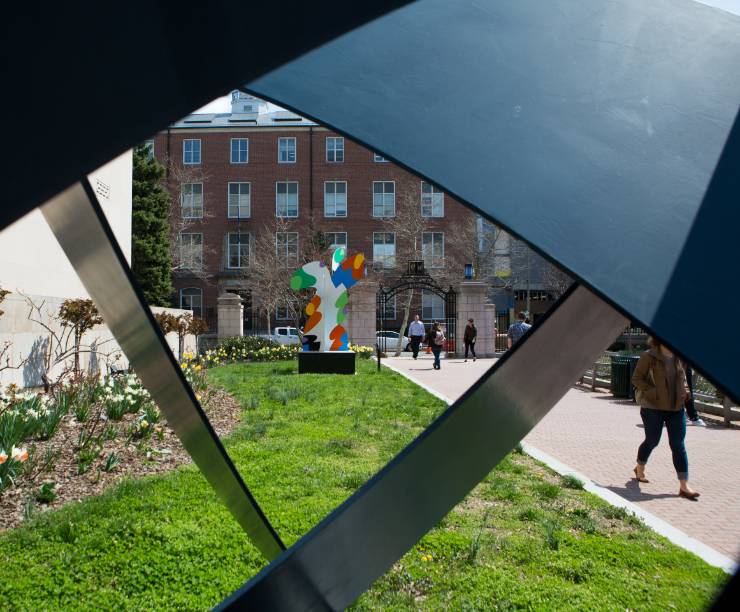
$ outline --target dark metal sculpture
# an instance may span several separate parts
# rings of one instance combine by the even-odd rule
[[[688,0],[596,0],[422,1],[380,18],[266,75],[269,70],[406,2],[327,2],[317,6],[289,2],[292,20],[269,20],[269,4],[227,4],[230,19],[208,19],[219,12],[215,4],[204,18],[200,4],[184,2],[171,12],[167,3],[132,1],[124,7],[65,5],[35,16],[26,5],[7,7],[3,55],[11,59],[4,85],[15,93],[43,86],[65,92],[54,104],[52,119],[36,99],[17,113],[6,137],[16,148],[4,168],[11,177],[0,219],[2,227],[125,149],[236,84],[325,123],[433,181],[567,269],[581,281],[540,324],[463,397],[363,487],[287,552],[233,467],[173,361],[133,285],[128,269],[85,181],[46,204],[43,212],[134,366],[207,477],[267,558],[278,557],[222,606],[298,609],[340,608],[350,603],[463,497],[544,414],[631,317],[653,331],[738,400],[740,391],[735,347],[740,343],[740,320],[722,317],[722,345],[690,324],[710,288],[723,291],[728,304],[737,302],[735,237],[740,225],[740,127],[737,116],[740,93],[740,17]],[[43,168],[41,181],[32,160],[40,138],[64,142],[66,156]],[[185,38],[203,41],[198,55],[179,42]],[[311,10],[311,29],[299,17]],[[131,40],[147,40],[144,54]],[[162,64],[141,61],[160,54]]]

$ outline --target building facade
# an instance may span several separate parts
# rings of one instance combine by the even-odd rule
[[[365,254],[370,269],[391,276],[405,268],[402,254],[410,252],[401,234],[388,225],[401,207],[417,207],[423,230],[421,250],[429,271],[446,283],[450,277],[451,254],[476,241],[461,235],[460,228],[474,226],[477,218],[463,204],[400,167],[355,142],[288,111],[266,112],[265,102],[239,92],[233,92],[231,113],[190,115],[159,134],[148,143],[156,157],[167,169],[167,185],[177,206],[173,207],[173,239],[179,243],[179,259],[176,248],[174,281],[177,307],[192,309],[216,329],[216,297],[225,290],[241,293],[245,303],[245,329],[266,328],[266,321],[256,321],[246,281],[256,248],[265,248],[259,234],[274,232],[275,257],[296,258],[304,242],[320,231],[329,244]],[[414,308],[424,311],[428,319],[440,315],[440,299],[426,294]],[[399,320],[400,304],[387,314],[391,320]],[[276,323],[289,316],[278,309]],[[457,256],[458,276],[462,281],[463,269]]]

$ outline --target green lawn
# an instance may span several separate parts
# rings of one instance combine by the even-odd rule
[[[494,609],[699,609],[706,606],[725,582],[725,575],[642,526],[639,522],[561,479],[525,455],[513,453],[361,599],[355,608]],[[103,495],[41,516],[25,527],[0,535],[0,610],[78,609],[204,609],[214,605],[260,569],[264,562],[194,467],[190,467],[162,476],[125,482]],[[297,376],[295,362],[223,366],[209,372],[212,382],[229,390],[245,406],[244,425],[225,441],[229,452],[283,539],[291,544],[359,486],[445,408],[441,402],[388,369],[376,374],[374,364],[362,360],[357,377]]]

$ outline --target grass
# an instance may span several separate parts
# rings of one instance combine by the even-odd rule
[[[355,609],[622,609],[698,609],[706,606],[726,581],[725,575],[644,527],[637,519],[568,484],[526,455],[514,452],[368,591],[354,604]],[[137,481],[126,480],[103,495],[49,513],[35,513],[27,526],[0,535],[0,609],[204,609],[213,606],[262,568],[264,562],[196,469],[190,467]],[[294,363],[231,365],[210,371],[210,381],[229,390],[244,406],[244,424],[225,441],[229,452],[283,539],[289,544],[299,538],[411,440],[445,408],[441,402],[386,368],[377,374],[372,363],[360,361],[357,377],[296,376]]]

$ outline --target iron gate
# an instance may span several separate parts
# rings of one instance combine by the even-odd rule
[[[451,286],[446,290],[436,284],[431,276],[426,273],[423,262],[413,261],[408,263],[407,271],[395,284],[387,286],[380,285],[377,295],[376,316],[376,328],[378,332],[392,331],[388,329],[388,322],[397,318],[388,317],[388,307],[397,296],[416,289],[430,292],[442,298],[444,306],[444,312],[442,317],[429,321],[424,321],[427,332],[432,322],[438,322],[442,324],[445,331],[446,341],[444,349],[449,355],[455,354],[457,347],[456,341],[457,313],[457,293]],[[399,333],[403,335],[405,329],[398,329]],[[382,343],[381,350],[386,350]]]

